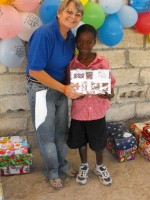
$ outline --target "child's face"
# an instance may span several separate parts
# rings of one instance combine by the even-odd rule
[[[80,33],[78,37],[76,39],[76,46],[79,51],[80,54],[87,54],[91,53],[92,49],[95,44],[95,40],[94,35],[90,32],[84,32]]]

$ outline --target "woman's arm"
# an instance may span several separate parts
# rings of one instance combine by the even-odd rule
[[[65,94],[68,98],[72,99],[76,99],[80,97],[82,94],[75,92],[76,91],[72,88],[76,87],[76,84],[64,85],[53,78],[43,70],[29,70],[29,72],[30,76],[31,76],[37,80],[44,85],[45,85],[61,92]]]

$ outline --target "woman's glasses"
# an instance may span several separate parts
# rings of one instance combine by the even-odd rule
[[[81,12],[74,12],[70,9],[67,9],[65,10],[68,15],[72,16],[73,15],[78,18],[81,18],[82,16]]]

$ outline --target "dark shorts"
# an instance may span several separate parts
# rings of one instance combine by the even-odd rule
[[[68,141],[67,143],[70,148],[73,149],[79,148],[86,145],[88,143],[89,143],[89,147],[94,151],[98,152],[104,149],[106,145],[107,139],[106,123],[105,118],[89,121],[80,121],[72,119],[71,122]]]

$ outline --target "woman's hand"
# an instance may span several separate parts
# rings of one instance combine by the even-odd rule
[[[104,94],[99,94],[97,95],[101,98],[109,99],[109,100],[114,97],[114,90],[115,89],[111,88],[111,94],[108,94],[107,92]]]
[[[75,87],[76,88],[79,86],[76,84],[69,84],[71,85],[67,85],[65,91],[65,95],[70,99],[77,99],[85,97],[84,96],[84,95],[75,91]]]

